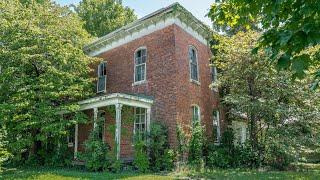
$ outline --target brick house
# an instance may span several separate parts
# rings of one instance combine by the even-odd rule
[[[169,143],[173,148],[176,144],[176,128],[178,123],[184,126],[191,126],[193,121],[200,121],[210,138],[214,132],[214,137],[218,142],[220,135],[220,121],[218,105],[218,93],[208,87],[216,76],[216,70],[208,65],[211,55],[208,40],[212,33],[210,29],[179,4],[175,4],[159,10],[100,38],[85,47],[85,52],[91,56],[100,57],[104,60],[95,66],[96,70],[93,76],[97,76],[97,93],[95,97],[79,102],[82,111],[86,112],[92,119],[92,123],[76,125],[74,136],[71,141],[76,143],[70,143],[76,156],[78,151],[83,151],[83,142],[87,139],[92,128],[97,127],[97,119],[102,119],[101,137],[107,143],[116,148],[117,158],[128,159],[133,158],[133,135],[138,132],[150,131],[150,125],[155,121],[160,121],[167,126],[169,134]],[[127,122],[123,115],[123,107],[128,107],[133,114],[133,122]],[[115,107],[115,117],[106,111],[106,107]],[[107,131],[108,127],[115,126],[114,134]],[[126,133],[121,132],[126,127]]]

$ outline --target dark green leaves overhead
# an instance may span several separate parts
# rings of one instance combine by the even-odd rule
[[[258,45],[259,48],[269,48],[270,60],[278,60],[278,66],[292,69],[295,77],[303,77],[307,74],[314,74],[319,68],[320,60],[318,55],[320,51],[320,35],[319,31],[320,27],[320,4],[318,0],[278,0],[274,1],[266,0],[255,0],[251,1],[245,0],[227,0],[222,3],[212,4],[209,15],[215,25],[223,27],[227,26],[231,29],[238,29],[242,26],[244,30],[253,29],[255,24],[263,29],[263,33]],[[316,53],[309,53],[311,48],[316,48]],[[319,78],[319,76],[314,76],[315,80]]]

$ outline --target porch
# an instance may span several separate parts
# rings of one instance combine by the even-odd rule
[[[91,112],[93,120],[93,128],[97,128],[97,124],[100,113],[104,108],[112,106],[115,108],[115,125],[114,138],[116,157],[119,161],[121,153],[121,138],[122,120],[123,107],[128,106],[136,109],[137,108],[143,109],[145,113],[144,122],[145,130],[150,133],[150,127],[151,107],[153,103],[153,99],[149,97],[138,95],[134,95],[118,93],[114,93],[110,94],[92,98],[85,100],[79,102],[81,112],[83,111]],[[74,157],[76,160],[79,150],[79,134],[84,132],[79,132],[79,124],[76,124],[75,128],[74,137]],[[105,124],[104,127],[109,125],[111,124]],[[103,138],[103,141],[106,142],[106,139]],[[134,126],[135,129],[135,123]]]

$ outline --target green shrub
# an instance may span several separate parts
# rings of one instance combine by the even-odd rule
[[[135,152],[135,156],[133,164],[137,168],[139,172],[147,172],[149,169],[149,161],[147,153],[147,146],[145,140],[143,140],[136,138],[135,141],[134,146]]]
[[[189,144],[189,152],[188,161],[189,165],[196,167],[202,167],[203,163],[203,155],[204,143],[203,128],[200,124],[198,121],[194,123],[192,128],[191,137]]]
[[[265,154],[265,164],[275,169],[281,170],[285,170],[293,161],[293,157],[289,154],[289,151],[287,147],[280,145],[272,144],[268,149]]]
[[[177,158],[179,162],[179,163],[183,163],[187,160],[186,159],[188,152],[188,144],[187,140],[186,135],[182,127],[180,126],[182,125],[177,124],[176,133],[177,131],[177,140],[178,144],[177,149]]]
[[[98,128],[94,128],[96,129],[93,129],[87,141],[85,141],[85,151],[81,156],[81,158],[85,161],[85,165],[88,170],[93,171],[100,171],[105,170],[109,168],[111,164],[110,163],[109,153],[109,149],[108,145],[103,142],[99,137],[98,132]]]
[[[151,170],[156,171],[168,170],[172,170],[173,168],[174,161],[175,157],[174,151],[169,149],[168,134],[168,128],[167,128],[162,124],[158,122],[156,122],[152,124],[151,129],[149,136],[149,142],[148,146],[149,150],[149,156],[151,168]]]

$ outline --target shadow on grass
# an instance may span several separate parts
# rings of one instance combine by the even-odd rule
[[[197,179],[202,179],[200,178],[209,179],[237,179],[243,180],[270,179],[316,179],[320,179],[320,171],[299,172],[287,171],[268,171],[246,170],[208,170],[207,172],[201,173],[189,173],[188,176],[189,177]]]
[[[18,169],[12,168],[14,169],[6,169],[2,174],[2,178],[0,175],[0,179],[28,179],[51,180],[55,180],[60,179],[58,180],[85,179],[106,179],[110,180],[115,179],[153,179],[157,180],[164,179],[173,179],[165,175],[142,174],[131,172],[112,173],[108,172],[89,172],[77,169],[61,169],[55,168],[57,169],[51,168],[24,168]]]

